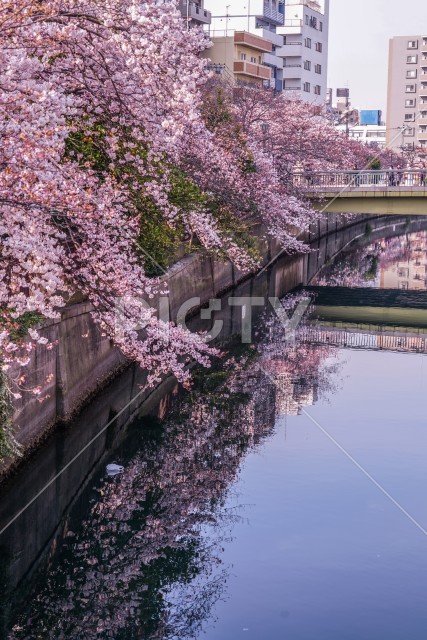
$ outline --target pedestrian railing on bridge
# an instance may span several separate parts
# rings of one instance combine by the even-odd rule
[[[293,174],[293,183],[295,187],[303,188],[308,191],[337,191],[345,189],[367,189],[371,190],[378,189],[382,190],[392,188],[407,189],[427,190],[427,170],[421,169],[416,170],[382,170],[378,171],[366,170],[361,170],[330,172],[317,172],[306,171]]]

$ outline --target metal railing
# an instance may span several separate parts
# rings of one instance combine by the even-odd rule
[[[418,169],[414,170],[386,170],[372,171],[364,170],[360,171],[356,170],[351,171],[329,172],[316,172],[308,171],[294,172],[292,177],[294,186],[305,188],[308,190],[336,189],[349,188],[349,189],[362,188],[382,189],[391,187],[398,188],[408,188],[421,187],[427,190],[427,169]]]

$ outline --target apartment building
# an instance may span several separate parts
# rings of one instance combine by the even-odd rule
[[[254,15],[250,18],[255,18],[254,23],[254,33],[271,42],[272,46],[272,53],[264,53],[264,65],[271,67],[271,73],[270,88],[280,93],[283,89],[283,58],[277,55],[277,51],[283,44],[283,37],[277,33],[277,28],[284,25],[285,4],[285,0],[252,0],[251,9]]]
[[[395,37],[390,40],[389,53],[388,95],[387,106],[387,145],[397,151],[407,149],[425,147],[427,152],[427,36],[416,35]]]
[[[247,14],[241,13],[234,14],[229,12],[227,7],[212,17],[212,24],[209,32],[212,39],[229,36],[236,32],[246,31],[271,42],[271,51],[264,51],[262,63],[270,69],[269,80],[264,82],[264,87],[281,93],[283,86],[283,60],[275,51],[283,45],[283,36],[276,34],[277,26],[283,26],[284,20],[285,0],[248,0],[246,7]]]
[[[224,69],[233,75],[235,83],[239,85],[245,85],[270,86],[272,79],[272,68],[264,64],[264,56],[272,53],[272,44],[269,40],[245,31],[236,31],[232,35],[211,37],[213,46],[202,54],[211,60],[212,64]]]
[[[329,0],[285,0],[285,21],[283,27],[278,27],[277,32],[284,38],[282,47],[275,52],[283,59],[283,66],[284,90],[289,97],[297,97],[305,101],[324,104],[327,96],[328,35],[329,31]]]
[[[349,138],[354,139],[365,144],[375,143],[379,148],[385,148],[386,144],[386,125],[357,125],[355,126],[349,126],[348,133]],[[347,128],[345,124],[341,124],[336,128],[346,134]]]
[[[211,22],[211,13],[204,7],[204,0],[179,0],[179,8],[183,18],[187,20],[190,27],[193,26],[200,26],[209,25]]]

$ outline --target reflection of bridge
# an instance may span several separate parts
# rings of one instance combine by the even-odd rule
[[[414,328],[386,328],[372,325],[359,327],[345,323],[321,323],[305,326],[298,334],[299,341],[317,345],[325,345],[348,349],[380,350],[410,353],[427,353],[427,332],[414,332]]]
[[[294,174],[293,179],[295,186],[302,188],[316,207],[330,213],[346,213],[380,215],[427,215],[427,186],[426,177],[422,170],[410,171],[359,171],[355,170],[336,172],[305,172]]]

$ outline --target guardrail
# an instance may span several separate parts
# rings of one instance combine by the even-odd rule
[[[304,188],[308,190],[336,189],[349,188],[367,188],[412,187],[422,187],[427,188],[427,167],[426,169],[408,170],[390,170],[370,171],[364,170],[360,171],[320,172],[304,171],[293,174],[292,178],[294,186]]]

